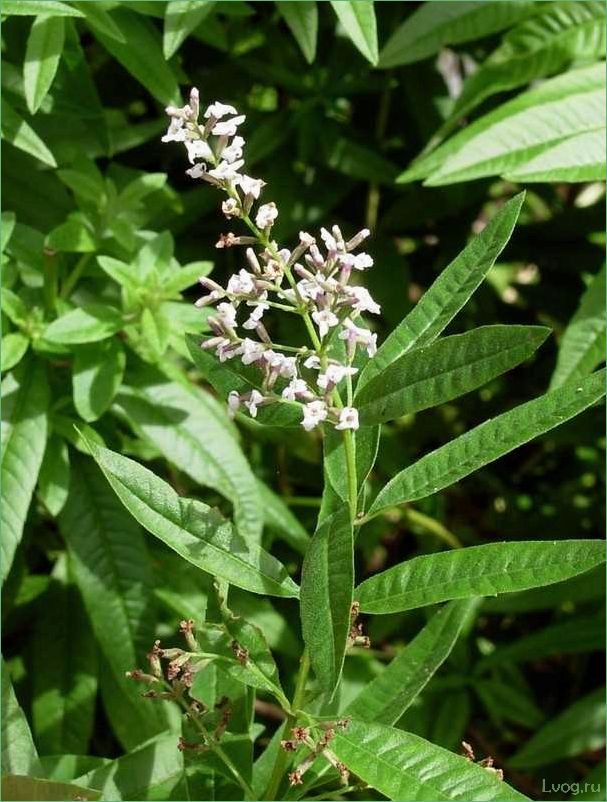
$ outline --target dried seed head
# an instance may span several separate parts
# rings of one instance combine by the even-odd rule
[[[297,751],[299,744],[294,740],[281,740],[280,744],[282,749],[287,752],[293,752]]]

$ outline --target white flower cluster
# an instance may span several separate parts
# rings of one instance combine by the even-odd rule
[[[298,244],[292,251],[278,246],[271,238],[271,231],[279,212],[274,202],[259,204],[252,219],[254,202],[259,200],[265,182],[242,173],[244,139],[236,133],[245,118],[231,105],[215,102],[208,106],[200,123],[198,89],[192,89],[189,104],[181,108],[169,107],[165,110],[171,119],[168,131],[162,140],[184,142],[192,167],[186,171],[192,177],[210,182],[228,194],[221,207],[226,219],[240,218],[251,232],[251,236],[237,236],[231,232],[221,235],[215,247],[222,248],[245,244],[247,266],[231,276],[225,288],[207,277],[200,278],[200,283],[210,292],[195,303],[198,307],[215,304],[215,313],[208,320],[215,336],[203,341],[201,348],[213,350],[221,362],[239,357],[244,365],[255,364],[261,371],[263,392],[257,390],[241,395],[233,390],[228,396],[228,411],[233,416],[243,405],[255,419],[258,407],[277,402],[299,402],[303,404],[302,426],[309,432],[325,420],[339,430],[356,430],[359,426],[357,410],[352,406],[352,378],[358,371],[352,364],[358,346],[363,347],[371,358],[377,350],[377,335],[355,322],[363,312],[378,314],[381,310],[364,287],[350,284],[351,275],[373,266],[373,259],[366,253],[353,253],[370,233],[366,228],[347,241],[336,224],[331,230],[321,229],[323,252],[310,234],[300,231]],[[273,343],[263,322],[264,314],[271,307],[303,317],[313,347],[298,348]],[[345,361],[334,359],[338,340],[344,341]],[[347,385],[347,405],[343,404],[337,387],[345,381]],[[249,338],[248,332],[255,333],[258,339]]]

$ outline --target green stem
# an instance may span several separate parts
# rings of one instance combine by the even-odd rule
[[[445,526],[435,519],[410,507],[405,507],[403,511],[405,516],[409,522],[419,526],[432,534],[453,548],[461,548],[462,544],[455,534],[448,530]]]
[[[352,523],[356,520],[358,500],[355,449],[354,433],[350,430],[346,429],[343,433],[346,461],[348,485],[348,496]]]
[[[305,691],[305,687],[310,667],[310,662],[307,649],[303,650],[293,698],[291,705],[292,713],[287,716],[284,733],[288,734],[297,721],[299,710],[303,703]],[[267,800],[275,800],[284,774],[287,759],[287,755],[286,751],[280,748],[277,756],[267,790],[263,794],[262,799]]]
[[[72,271],[63,283],[60,294],[60,297],[64,299],[69,297],[75,286],[81,277],[87,264],[91,257],[91,253],[85,253],[79,259]]]
[[[58,265],[57,267],[58,254],[53,251],[44,251],[44,285],[43,289],[44,295],[45,310],[48,316],[52,316],[56,313],[57,289],[57,283]]]

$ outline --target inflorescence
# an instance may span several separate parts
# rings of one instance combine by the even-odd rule
[[[238,218],[247,226],[252,236],[238,236],[231,232],[221,235],[216,247],[246,246],[247,267],[232,275],[225,288],[207,277],[200,278],[200,283],[210,292],[195,303],[199,307],[215,305],[214,314],[207,319],[214,335],[201,343],[202,349],[213,350],[221,363],[238,357],[244,365],[255,365],[262,371],[261,389],[242,394],[232,390],[228,397],[228,412],[232,417],[243,405],[254,419],[259,407],[278,402],[300,402],[303,406],[302,425],[307,432],[326,421],[339,430],[358,430],[358,411],[352,405],[352,378],[359,370],[352,365],[359,345],[371,358],[377,351],[377,336],[359,323],[361,313],[379,314],[380,308],[365,288],[349,283],[353,274],[373,266],[373,258],[364,252],[353,253],[371,233],[365,228],[346,242],[338,226],[320,230],[324,253],[311,235],[301,230],[298,244],[292,251],[280,247],[270,236],[279,211],[273,201],[256,205],[266,182],[242,173],[244,139],[236,132],[245,119],[233,106],[217,102],[208,105],[199,122],[199,92],[193,87],[187,106],[166,108],[171,121],[163,142],[183,142],[192,167],[185,172],[193,178],[206,181],[228,194],[221,207],[226,219]],[[302,317],[313,346],[297,348],[273,343],[263,322],[264,313],[272,307]],[[346,406],[342,401],[337,387],[345,380],[347,387]],[[334,347],[343,341],[341,351]]]

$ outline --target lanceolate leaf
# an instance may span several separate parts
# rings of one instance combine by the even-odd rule
[[[322,521],[312,539],[303,563],[301,589],[301,615],[303,636],[318,683],[326,692],[332,692],[338,683],[342,670],[350,622],[354,576],[352,527],[348,504],[342,504],[337,511]]]
[[[495,174],[524,177],[533,176],[533,180],[550,180],[550,172],[555,171],[555,181],[565,178],[558,170],[577,168],[576,149],[567,147],[567,140],[583,135],[592,139],[605,130],[605,107],[603,101],[605,89],[605,72],[602,64],[556,77],[537,89],[532,89],[482,118],[466,129],[466,140],[425,183],[430,186],[449,184]],[[546,166],[546,150],[558,147],[556,160],[553,155]],[[548,99],[548,94],[557,82],[560,90],[555,98]],[[597,157],[593,152],[589,161],[587,155],[583,164],[594,164],[601,155],[600,150]],[[587,180],[585,176],[578,178],[574,175],[564,180]],[[544,178],[538,179],[539,171]]]
[[[256,481],[232,431],[223,409],[210,394],[179,386],[176,382],[169,382],[159,373],[150,371],[135,386],[123,389],[116,400],[117,408],[125,413],[134,428],[157,447],[166,458],[200,485],[214,488],[228,498],[234,505],[236,523],[242,536],[249,542],[258,543],[261,535],[263,514]]]
[[[126,361],[126,355],[120,340],[113,338],[93,345],[80,347],[76,351],[73,363],[72,382],[74,404],[80,416],[88,422],[98,419],[109,407],[122,382]]]
[[[560,541],[523,541],[508,543],[493,543],[416,557],[373,576],[363,582],[355,591],[355,599],[359,601],[362,611],[382,614],[410,609],[448,600],[513,592],[558,582],[589,570],[605,561],[605,544],[598,540],[564,540]]]
[[[414,348],[433,342],[466,303],[485,277],[510,238],[524,199],[524,193],[519,193],[502,207],[487,225],[443,271],[413,309],[385,340],[373,358],[367,362],[358,382],[358,389],[403,354]]]
[[[355,394],[355,403],[359,410],[361,423],[365,425],[380,423],[443,403],[479,387],[528,358],[543,342],[550,330],[544,327],[530,326],[504,326],[496,325],[477,328],[464,334],[450,336],[402,355],[367,383]]]
[[[605,371],[601,370],[580,382],[570,383],[487,421],[425,456],[396,475],[380,492],[369,510],[370,516],[401,503],[426,497],[450,485],[523,444],[571,419],[605,395]]]
[[[25,56],[24,71],[24,85],[27,104],[29,111],[33,114],[37,112],[49,89],[56,74],[64,43],[64,17],[43,15],[36,18],[32,25],[28,39]]]
[[[280,0],[276,5],[298,44],[307,62],[311,64],[315,60],[317,42],[318,20],[318,12],[315,0]]]
[[[166,4],[163,40],[163,49],[164,57],[168,60],[179,48],[188,35],[195,29],[210,12],[215,4],[212,0],[171,0]]]
[[[520,166],[504,174],[506,180],[535,183],[540,182],[566,182],[605,181],[606,165],[605,127],[594,130],[578,133],[548,148]]]
[[[123,327],[124,323],[121,313],[117,310],[104,304],[92,303],[68,312],[55,320],[44,330],[44,338],[49,341],[64,344],[82,344],[100,341],[111,336]]]
[[[81,593],[90,623],[118,690],[117,701],[121,709],[120,717],[114,716],[112,722],[121,741],[129,749],[167,727],[161,706],[141,705],[141,688],[125,680],[125,672],[144,665],[144,656],[150,645],[149,621],[152,616],[151,567],[142,531],[125,511],[90,458],[74,455],[70,493],[59,520],[61,531],[67,543],[74,579]]]
[[[89,448],[115,492],[129,512],[149,531],[184,558],[203,570],[242,588],[256,593],[289,597],[298,597],[298,588],[280,562],[261,548],[247,543],[235,530],[232,524],[205,504],[194,500],[180,498],[168,484],[134,461],[86,440]]]
[[[530,768],[556,762],[589,751],[599,750],[605,746],[605,727],[606,721],[605,688],[601,688],[581,698],[548,723],[533,736],[523,746],[508,762],[514,768]]]
[[[222,364],[213,354],[201,348],[200,344],[204,338],[192,335],[187,335],[186,339],[190,353],[195,364],[205,378],[220,395],[222,399],[226,400],[230,391],[235,390],[242,394],[249,393],[254,389],[261,390],[261,384],[262,376],[260,370],[253,365],[245,366],[236,357]],[[274,426],[287,427],[299,427],[303,416],[301,404],[287,401],[283,401],[264,407],[259,407],[256,420],[261,423]]]
[[[606,269],[604,265],[582,296],[577,310],[568,325],[561,339],[556,367],[550,382],[550,390],[558,387],[566,382],[579,380],[605,359],[605,342],[606,322],[605,305],[606,283]]]
[[[40,497],[51,515],[57,516],[63,507],[69,493],[70,468],[69,453],[66,441],[57,435],[53,433],[48,440],[42,464],[39,472],[38,491]]]
[[[383,725],[367,723],[353,719],[344,731],[338,731],[331,743],[331,749],[344,764],[359,778],[392,800],[416,800],[420,802],[434,802],[438,800],[497,800],[509,802],[526,798],[486,769],[427,741],[419,736]]]
[[[45,595],[41,611],[36,617],[32,648],[33,697],[32,708],[34,730],[38,744],[43,754],[58,754],[65,753],[84,754],[88,752],[88,743],[92,733],[97,687],[97,645],[84,611],[78,590],[71,584],[53,580]]]
[[[166,63],[162,50],[160,36],[152,24],[142,16],[126,9],[114,9],[111,16],[126,40],[124,44],[111,36],[90,16],[87,20],[95,35],[112,56],[118,60],[157,100],[164,104],[179,103],[180,93],[176,79],[171,69]]]
[[[538,78],[553,74],[574,62],[597,60],[605,53],[605,9],[603,3],[590,1],[583,3],[550,3],[529,19],[524,21],[506,34],[501,44],[466,82],[453,110],[450,121],[454,122],[479,104],[490,95],[520,86]]]
[[[343,28],[355,46],[369,62],[374,65],[378,63],[378,50],[377,33],[374,6],[372,0],[331,0],[331,4]]]
[[[601,64],[569,71],[525,92],[469,125],[437,148],[417,160],[399,177],[399,181],[408,181],[431,176],[431,184],[448,183],[517,169],[538,154],[578,134],[601,129],[604,125],[604,108],[598,98],[604,94],[605,74]]]
[[[483,37],[508,27],[530,13],[534,4],[530,2],[485,2],[481,4],[477,2],[442,2],[434,0],[417,8],[392,35],[381,52],[379,67],[386,68],[412,63],[430,57],[446,45],[457,44]]]
[[[5,775],[2,779],[1,787],[3,800],[28,800],[32,802],[42,801],[49,802],[53,800],[60,802],[71,802],[71,800],[96,800],[100,798],[100,794],[92,789],[66,783],[33,778],[25,776]]]
[[[31,155],[42,163],[52,167],[58,166],[55,158],[44,142],[25,120],[2,98],[1,103],[1,129],[2,137],[17,148]]]
[[[19,15],[36,16],[42,14],[56,16],[66,16],[79,17],[83,16],[82,12],[72,7],[66,3],[55,0],[5,0],[2,4],[2,14],[8,16]]]
[[[0,697],[1,707],[1,758],[2,772],[21,775],[36,774],[41,770],[37,752],[26,717],[21,708],[14,692],[7,667],[3,659],[0,659],[1,669],[1,693]]]
[[[424,688],[452,650],[466,621],[473,614],[479,600],[471,598],[466,600],[452,602],[438,610],[416,637],[399,652],[377,678],[370,682],[346,709],[346,713],[359,719],[387,724],[395,724]]]
[[[102,32],[119,42],[125,43],[125,39],[119,28],[114,21],[111,14],[106,11],[98,3],[91,3],[86,0],[79,0],[81,1],[72,3],[73,7],[86,17],[88,22]]]
[[[3,373],[13,368],[18,364],[25,354],[29,346],[29,338],[20,332],[13,332],[6,335],[2,338],[1,369]]]
[[[21,363],[15,372],[7,376],[2,383],[2,415],[1,500],[0,518],[2,531],[1,548],[1,574],[3,581],[9,573],[16,550],[22,538],[23,529],[45,450],[47,434],[47,412],[49,393],[45,368],[41,362],[30,359]]]

